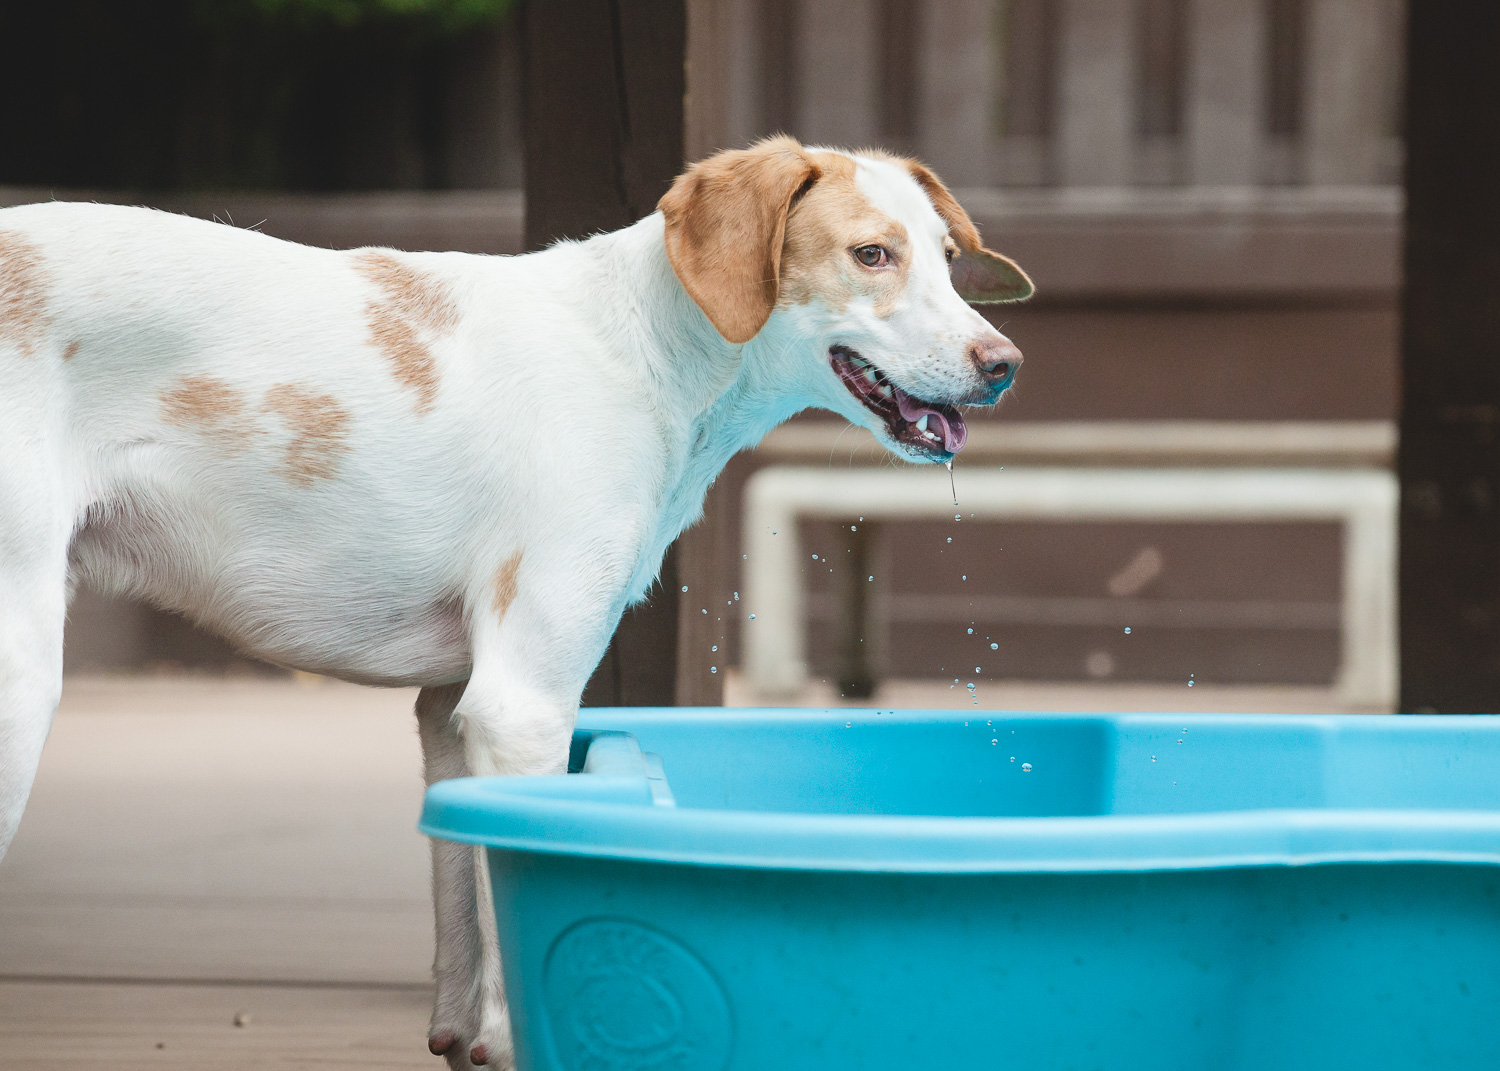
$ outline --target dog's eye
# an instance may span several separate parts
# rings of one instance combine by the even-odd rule
[[[945,258],[948,263],[951,264],[957,256],[959,252],[954,248],[950,247],[945,249]]]
[[[862,265],[872,268],[881,267],[889,263],[889,256],[887,251],[884,247],[877,245],[868,245],[854,248],[851,253]]]

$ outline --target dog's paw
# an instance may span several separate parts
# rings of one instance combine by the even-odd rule
[[[432,1054],[444,1056],[451,1071],[514,1071],[514,1054],[508,1024],[503,1019],[498,1026],[476,1030],[468,1038],[455,1029],[436,1029],[429,1035],[428,1046]]]

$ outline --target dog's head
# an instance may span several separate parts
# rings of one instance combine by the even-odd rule
[[[963,446],[967,434],[958,405],[993,405],[1012,382],[1022,357],[1011,342],[970,307],[970,303],[1018,301],[1032,295],[1032,282],[1015,263],[983,246],[974,224],[935,174],[916,161],[877,153],[848,153],[805,148],[789,137],[777,137],[745,150],[720,153],[688,169],[661,200],[667,253],[679,281],[723,337],[733,343],[748,343],[776,316],[815,358],[784,371],[794,379],[787,388],[872,430],[894,453],[912,460],[947,461]]]

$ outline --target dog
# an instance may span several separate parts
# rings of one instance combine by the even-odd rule
[[[267,662],[372,685],[421,687],[416,709],[427,782],[467,775],[562,773],[581,693],[625,608],[648,594],[669,544],[700,516],[706,491],[731,456],[801,409],[826,408],[870,430],[900,459],[950,462],[967,437],[959,405],[993,405],[1014,379],[1022,354],[969,304],[1023,300],[1034,287],[1016,263],[984,247],[975,226],[940,180],[919,162],[882,153],[809,148],[784,135],[704,159],[678,177],[653,214],[626,228],[517,257],[313,248],[156,210],[50,202],[0,210],[0,856],[15,833],[61,691],[64,620],[74,584],[146,599],[184,614]],[[511,1066],[511,1047],[483,857],[467,846],[433,842],[437,993],[428,1046],[456,1068]]]

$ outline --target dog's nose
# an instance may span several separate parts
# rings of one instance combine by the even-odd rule
[[[969,357],[980,373],[993,383],[998,384],[1008,381],[1016,372],[1023,360],[1021,352],[1009,339],[1001,336],[973,343],[969,349]]]

